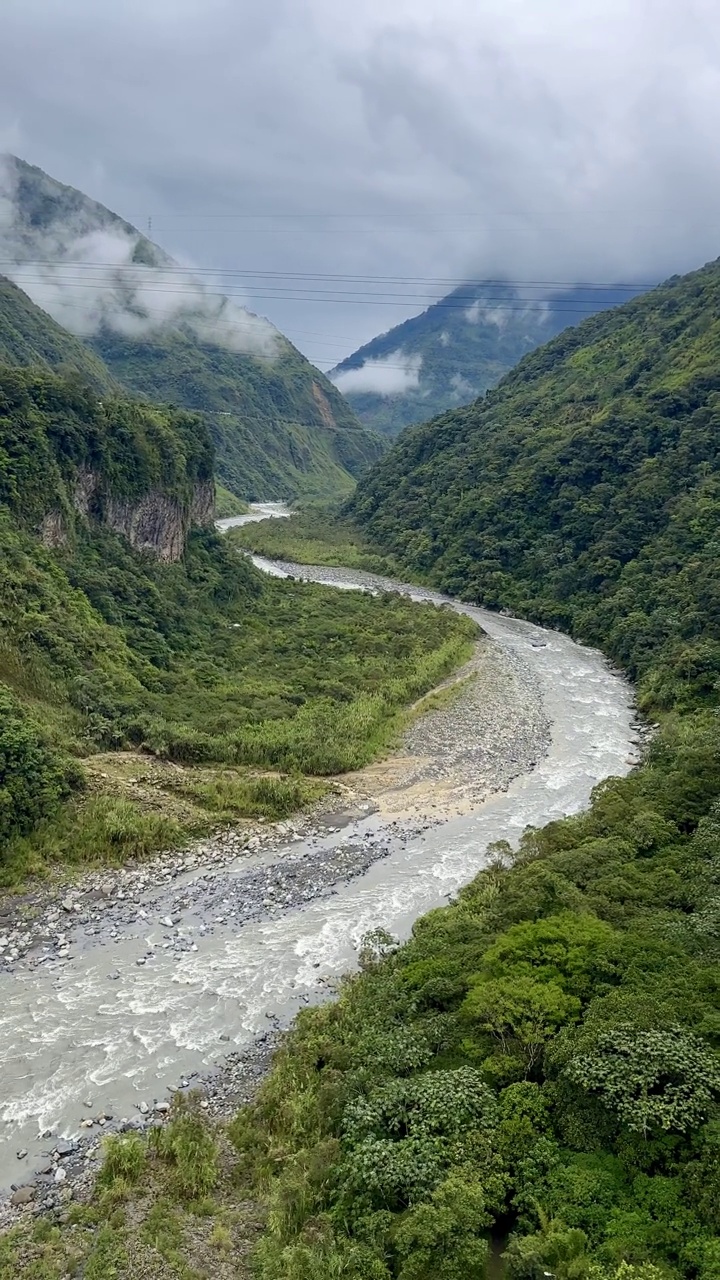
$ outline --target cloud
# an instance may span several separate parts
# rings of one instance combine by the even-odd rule
[[[460,374],[454,374],[450,380],[450,384],[455,395],[459,403],[468,403],[476,398],[479,393],[477,388],[470,381]]]
[[[390,397],[418,388],[422,361],[422,355],[405,356],[400,349],[385,357],[367,361],[359,368],[334,372],[330,375],[337,388],[344,394],[370,392],[386,397]]]
[[[478,297],[464,312],[465,318],[470,324],[492,324],[501,331],[505,328],[511,315],[514,322],[519,322],[521,318],[532,316],[534,326],[540,327],[549,314],[550,304],[536,293],[525,308],[517,301],[513,301],[511,312],[507,303],[497,306],[491,302]],[[510,297],[521,300],[523,296],[521,290]]]
[[[202,279],[154,247],[140,233],[91,201],[80,201],[56,183],[26,169],[11,156],[0,157],[0,272],[14,280],[34,301],[71,332],[89,338],[105,328],[132,338],[140,338],[169,327],[181,328],[199,339],[241,353],[272,355],[278,351],[278,332],[266,321],[237,306],[222,295],[220,282]]]
[[[422,308],[459,280],[491,277],[522,281],[647,280],[690,269],[719,253],[720,155],[715,136],[720,87],[720,6],[710,0],[594,0],[483,0],[358,0],[338,17],[337,0],[265,0],[261,6],[231,0],[130,0],[119,6],[93,0],[4,0],[0,76],[0,127],[16,130],[15,149],[58,176],[90,192],[140,226],[153,214],[153,233],[178,259],[217,268],[230,288],[235,270],[279,273],[245,278],[252,307],[264,311],[319,361],[331,367],[358,344]],[[362,279],[370,275],[406,280],[389,291]],[[324,277],[300,288],[291,272]]]

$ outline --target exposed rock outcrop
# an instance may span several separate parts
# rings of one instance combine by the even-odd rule
[[[86,520],[96,519],[124,537],[136,551],[150,552],[166,563],[177,561],[183,554],[188,533],[191,527],[204,527],[212,524],[214,516],[214,482],[210,480],[195,484],[189,503],[155,489],[138,499],[109,497],[103,502],[97,497],[101,484],[101,476],[89,470],[79,470],[71,501],[77,513]],[[51,550],[63,546],[68,540],[67,525],[63,511],[56,509],[45,514],[40,529],[43,544]]]
[[[49,549],[56,549],[66,544],[67,540],[67,532],[62,512],[56,509],[45,514],[40,527],[40,535],[43,545]]]
[[[104,522],[116,532],[124,536],[135,550],[150,552],[165,562],[174,562],[182,556],[190,527],[209,525],[212,521],[214,506],[214,484],[210,481],[196,486],[189,505],[158,490],[151,491],[139,500],[109,498],[105,505]]]

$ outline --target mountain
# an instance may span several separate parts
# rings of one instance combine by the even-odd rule
[[[716,699],[720,664],[720,603],[717,570],[720,511],[720,260],[568,330],[525,358],[486,398],[405,433],[363,483],[350,503],[356,519],[376,541],[433,582],[464,598],[515,611],[602,646],[640,682],[642,696],[658,707]]]
[[[527,353],[593,313],[618,305],[641,290],[600,286],[579,286],[558,293],[527,285],[524,290],[510,284],[467,284],[458,288],[419,315],[408,320],[367,343],[335,367],[329,375],[367,427],[393,437],[407,425],[422,422],[450,408],[470,402],[495,384]]]
[[[94,389],[108,393],[119,389],[103,362],[79,339],[70,334],[58,324],[10,280],[0,275],[0,363],[12,366],[39,366],[48,369],[76,370]]]
[[[216,446],[218,475],[228,488],[243,498],[331,494],[350,491],[356,478],[382,451],[381,441],[362,426],[331,382],[312,366],[269,322],[236,305],[198,273],[182,267],[133,226],[91,198],[10,155],[0,163],[0,243],[6,273],[44,310],[104,361],[112,376],[141,397],[178,405],[203,414]]]

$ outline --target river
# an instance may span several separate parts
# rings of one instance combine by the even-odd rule
[[[552,733],[547,753],[537,766],[468,815],[404,836],[388,835],[389,854],[331,894],[286,910],[272,908],[268,918],[241,926],[217,911],[217,889],[248,872],[254,861],[246,856],[228,868],[190,871],[185,878],[189,886],[203,875],[203,893],[214,900],[212,928],[206,928],[194,909],[178,922],[196,950],[163,949],[163,918],[177,898],[178,882],[157,892],[150,911],[126,931],[68,929],[70,955],[40,964],[21,961],[0,976],[0,1187],[28,1180],[58,1136],[76,1134],[90,1102],[117,1118],[136,1115],[139,1103],[151,1103],[186,1075],[220,1062],[228,1051],[250,1043],[268,1027],[268,1015],[287,1023],[302,1003],[319,995],[323,982],[351,969],[362,934],[379,925],[404,938],[418,915],[444,902],[483,866],[487,844],[503,838],[515,843],[527,825],[538,825],[586,807],[593,787],[606,776],[627,774],[636,741],[631,690],[597,652],[578,645],[564,635],[454,601],[452,607],[476,620],[498,644],[522,661],[539,686]],[[352,571],[273,564],[254,558],[262,569],[282,576],[288,573],[341,587],[388,588],[422,599],[443,600],[434,593]],[[378,817],[373,814],[317,836],[311,845],[342,846],[378,835]],[[249,515],[220,522],[224,527],[287,512],[280,504],[258,504]],[[304,842],[297,841],[275,851],[275,861],[304,856]]]

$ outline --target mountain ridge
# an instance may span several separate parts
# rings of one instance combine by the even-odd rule
[[[715,538],[708,535],[720,472],[720,259],[566,331],[522,360],[484,399],[407,431],[351,497],[350,508],[360,525],[389,551],[452,593],[568,630],[589,643],[599,643],[641,683],[652,667],[654,684],[646,695],[661,706],[710,690],[720,668],[720,637],[711,607]]]
[[[406,426],[423,422],[448,409],[471,402],[494,385],[528,352],[546,342],[558,333],[597,312],[618,305],[638,291],[628,286],[580,286],[559,290],[536,286],[480,282],[463,284],[424,311],[366,343],[330,371],[328,376],[336,383],[366,425],[392,437]]]
[[[0,169],[0,238],[8,274],[50,315],[104,361],[110,377],[137,396],[203,413],[216,445],[218,478],[242,498],[317,496],[348,492],[360,472],[381,454],[382,442],[362,426],[331,382],[305,359],[269,322],[238,306],[179,264],[132,225],[102,205],[16,157],[5,157]]]

